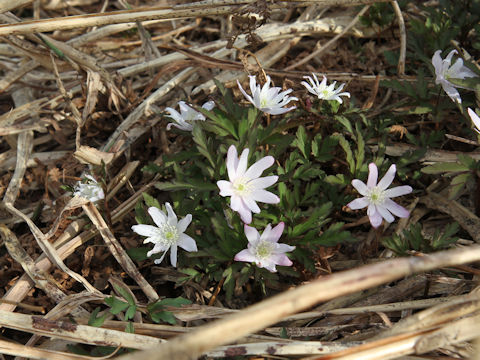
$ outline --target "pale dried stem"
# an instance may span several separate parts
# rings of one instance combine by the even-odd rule
[[[22,247],[14,233],[4,226],[0,224],[0,234],[4,241],[5,246],[12,258],[20,264],[28,276],[34,281],[36,286],[41,289],[52,299],[57,303],[64,299],[67,295],[63,291],[59,289],[52,277],[45,273],[38,270],[33,260]],[[71,314],[77,317],[84,316],[88,317],[89,313],[80,308],[73,308]]]
[[[5,202],[4,204],[6,209],[13,214],[21,218],[26,222],[38,244],[42,250],[54,264],[73,278],[84,285],[86,289],[94,293],[98,292],[86,279],[79,274],[69,269],[65,264],[55,249],[50,243],[47,236],[41,232],[41,231],[30,218],[14,207],[11,203]],[[82,202],[75,198],[70,201],[70,205],[67,205],[64,210],[82,206]]]
[[[148,9],[119,11],[115,12],[100,14],[93,14],[24,22],[17,24],[0,25],[0,36],[19,34],[25,34],[47,32],[57,30],[63,30],[86,27],[99,26],[103,25],[163,19],[164,20],[229,14],[237,12],[242,6],[256,2],[254,0],[242,1],[230,0],[232,1],[207,1],[170,7],[160,7]],[[314,4],[321,6],[339,5],[350,6],[361,4],[369,4],[380,1],[369,0],[367,1],[335,0],[314,0],[310,1],[280,1],[269,6],[272,8],[287,7],[294,4],[298,6],[306,6]]]
[[[406,47],[406,31],[404,19],[399,5],[396,0],[391,2],[393,8],[396,15],[399,27],[400,37],[400,52],[397,70],[399,76],[403,76],[405,73],[405,69]]]
[[[33,0],[0,0],[0,14],[4,12],[8,11],[24,6],[33,2]]]
[[[244,310],[220,320],[201,327],[190,333],[174,339],[151,350],[121,357],[119,359],[149,360],[170,358],[178,360],[195,359],[202,354],[220,345],[231,342],[249,333],[253,333],[285,318],[323,301],[396,280],[415,273],[442,267],[467,263],[480,260],[480,246],[472,246],[467,248],[441,252],[421,257],[402,258],[390,260],[377,264],[365,266],[351,270],[329,275],[251,306]]]
[[[141,274],[131,259],[126,253],[122,246],[114,236],[103,218],[93,203],[89,202],[83,205],[82,208],[95,226],[104,240],[109,250],[124,270],[134,279],[151,302],[158,300],[159,296],[153,288],[145,279]]]
[[[97,229],[92,229],[85,231],[80,234],[75,236],[81,228],[87,222],[80,220],[74,227],[72,223],[53,245],[57,250],[58,255],[63,259],[67,258],[80,246],[98,234]],[[34,285],[28,275],[24,274],[15,283],[4,296],[3,299],[16,302],[22,301]],[[152,182],[144,186],[116,209],[112,213],[112,223],[114,224],[118,222],[133,209],[136,203],[141,196],[143,192],[147,191],[157,180],[156,177]],[[53,265],[44,253],[35,260],[35,266],[41,271],[48,272]],[[1,303],[0,310],[14,311],[15,304]]]
[[[120,331],[101,328],[85,325],[77,325],[68,320],[64,321],[57,321],[48,319],[40,316],[15,313],[4,311],[0,311],[0,326],[44,336],[48,336],[81,343],[102,346],[118,346],[136,349],[148,349],[163,342],[164,340],[149,336],[133,334]]]
[[[25,346],[23,345],[10,342],[4,340],[0,340],[0,353],[9,355],[18,356],[22,356],[26,358],[44,360],[44,359],[53,360],[93,360],[98,358],[92,357],[77,355],[70,353],[66,353],[52,350],[48,350]]]
[[[344,28],[342,32],[330,40],[324,45],[319,48],[299,61],[294,63],[284,69],[287,70],[291,70],[306,63],[314,58],[318,59],[321,55],[323,53],[332,45],[339,39],[349,31],[359,21],[361,16],[369,9],[370,5],[365,5],[362,9],[348,25]]]

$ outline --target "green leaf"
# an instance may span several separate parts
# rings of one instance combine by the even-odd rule
[[[133,334],[135,333],[135,331],[133,322],[128,322],[125,329],[125,332]]]
[[[212,167],[215,168],[215,163],[212,149],[209,148],[209,145],[206,137],[204,132],[201,127],[202,126],[194,126],[192,133],[193,139],[196,144],[199,151],[209,162]]]
[[[140,200],[136,203],[135,208],[135,220],[136,220],[138,224],[148,224],[149,222],[149,217],[148,217],[141,200]]]
[[[291,236],[293,237],[297,237],[314,228],[318,228],[318,223],[328,216],[332,208],[332,202],[322,204],[320,208],[315,209],[311,215],[305,222],[295,225],[292,231]]]
[[[141,168],[141,170],[142,172],[157,173],[161,171],[161,167],[159,166],[154,163],[149,163]]]
[[[105,298],[105,303],[111,308],[110,311],[113,315],[115,315],[125,310],[129,307],[129,304],[123,301],[118,299],[114,296],[109,297]]]
[[[339,141],[339,143],[346,155],[346,160],[349,166],[350,173],[354,176],[356,167],[354,156],[349,143],[345,138],[343,135],[338,134],[336,136]]]
[[[292,145],[297,147],[301,152],[304,158],[308,159],[310,155],[310,143],[309,143],[305,128],[303,126],[299,126],[296,134],[296,138],[294,141]]]
[[[316,161],[321,162],[325,162],[333,159],[334,155],[334,149],[338,143],[338,139],[332,136],[328,136],[323,140],[321,134],[317,134],[314,139],[312,143],[312,151]]]
[[[208,191],[217,190],[218,188],[215,184],[202,181],[194,179],[190,179],[190,181],[188,182],[175,181],[171,182],[161,182],[155,183],[155,187],[160,190],[167,191],[192,190],[203,191]]]
[[[125,320],[128,320],[133,319],[134,316],[137,309],[137,307],[135,306],[129,306],[126,312],[125,313]]]
[[[184,305],[189,305],[193,303],[189,300],[182,297],[178,297],[176,298],[166,298],[159,301],[158,303],[162,305],[163,306],[180,307]]]
[[[96,307],[90,316],[88,321],[88,325],[90,326],[97,327],[101,327],[106,319],[107,318],[107,314],[103,314],[102,316],[97,317],[98,314],[100,310],[100,307]]]
[[[160,205],[157,199],[154,198],[147,193],[143,192],[142,195],[144,199],[145,203],[148,207],[153,207],[160,208]]]
[[[148,259],[147,253],[152,248],[146,247],[140,247],[136,248],[131,248],[126,250],[127,253],[132,260],[139,262]]]
[[[349,231],[341,230],[344,224],[343,222],[337,222],[339,223],[332,224],[325,232],[321,234],[319,238],[314,241],[314,243],[319,245],[326,246],[334,246],[338,244],[342,243],[348,240],[351,241],[353,240]]]
[[[176,319],[172,312],[166,311],[161,311],[151,314],[150,315],[150,316],[154,322],[158,323],[163,322],[170,323],[168,324],[175,325],[176,323]]]
[[[112,282],[112,284],[114,288],[129,304],[129,305],[134,306],[135,304],[135,300],[128,290],[119,285],[119,284]]]
[[[463,164],[459,163],[446,162],[442,162],[440,163],[436,163],[432,165],[427,166],[421,169],[422,172],[428,174],[436,174],[448,172],[459,172],[468,171],[469,169],[468,167]]]

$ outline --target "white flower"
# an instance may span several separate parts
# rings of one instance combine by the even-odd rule
[[[467,108],[468,112],[469,115],[476,128],[475,130],[480,133],[480,118],[475,112],[475,111],[470,108]]]
[[[289,89],[285,91],[280,92],[281,88],[279,87],[274,87],[270,88],[271,78],[267,75],[267,80],[263,87],[256,84],[256,76],[249,76],[250,80],[250,88],[252,96],[248,95],[244,90],[237,79],[237,83],[242,93],[255,107],[264,112],[272,115],[276,115],[285,113],[296,108],[296,105],[288,108],[282,108],[286,105],[291,101],[299,100],[297,98],[288,96],[293,90]]]
[[[174,109],[169,107],[164,109],[169,113],[168,117],[172,118],[176,122],[167,124],[167,130],[174,126],[182,130],[189,131],[193,131],[193,126],[190,122],[198,120],[205,121],[205,116],[201,113],[195,110],[190,106],[183,101],[179,101],[178,104],[180,109],[180,113]],[[209,101],[203,104],[202,108],[209,111],[213,109],[215,105],[214,101]]]
[[[279,203],[280,199],[274,194],[264,189],[272,185],[278,180],[278,176],[274,176],[260,177],[264,170],[273,165],[275,159],[271,156],[266,156],[259,160],[247,169],[249,149],[244,149],[239,159],[235,146],[232,144],[228,150],[226,163],[228,175],[230,181],[222,180],[217,182],[222,197],[231,196],[231,209],[238,212],[243,222],[249,224],[252,220],[252,212],[256,213],[260,213],[260,209],[256,203],[256,201],[273,204]]]
[[[93,203],[105,198],[104,192],[100,184],[90,175],[87,174],[83,176],[87,178],[82,181],[78,181],[74,187],[73,196],[79,196],[87,199]]]
[[[456,89],[457,85],[452,84],[448,79],[464,79],[467,77],[476,77],[477,75],[463,64],[463,60],[459,57],[451,67],[452,56],[458,52],[456,50],[452,50],[445,59],[441,59],[441,50],[437,50],[432,57],[432,63],[434,67],[436,76],[435,83],[441,85],[449,97],[455,102],[461,103],[462,101],[458,91]]]
[[[304,78],[308,79],[309,83],[305,81],[302,81],[301,84],[305,86],[308,91],[320,99],[327,100],[335,100],[342,104],[343,100],[339,96],[346,96],[350,98],[350,92],[341,92],[345,84],[342,84],[335,90],[336,80],[331,85],[327,86],[327,79],[324,75],[321,84],[318,79],[314,73],[312,73],[314,80],[309,76],[304,76]]]
[[[388,222],[393,222],[394,218],[392,214],[404,218],[409,216],[409,211],[394,202],[391,198],[411,193],[413,189],[409,186],[401,186],[390,189],[386,189],[390,186],[395,176],[396,170],[395,164],[391,165],[384,177],[377,183],[378,175],[378,171],[377,167],[374,163],[370,163],[367,185],[361,181],[357,179],[352,180],[352,184],[355,188],[363,197],[354,200],[347,205],[353,210],[360,209],[368,206],[367,213],[369,217],[371,225],[376,228],[382,224],[382,217]]]
[[[293,262],[284,254],[287,252],[293,251],[296,247],[285,244],[279,244],[278,241],[284,229],[284,224],[282,221],[272,229],[271,225],[268,224],[261,236],[256,229],[244,224],[245,234],[249,242],[247,248],[236,254],[234,260],[248,262],[254,262],[259,268],[265,268],[271,272],[276,272],[276,265],[291,266]]]
[[[155,207],[149,207],[148,212],[157,226],[141,224],[132,226],[133,231],[142,236],[147,236],[143,243],[154,243],[154,248],[147,253],[149,257],[154,254],[163,252],[162,258],[154,260],[155,265],[161,263],[170,248],[170,259],[172,266],[176,267],[177,261],[177,248],[178,246],[189,252],[194,252],[198,251],[195,240],[184,233],[192,219],[191,214],[187,214],[187,216],[179,221],[170,204],[167,202],[165,206],[167,210],[168,216],[162,211]]]

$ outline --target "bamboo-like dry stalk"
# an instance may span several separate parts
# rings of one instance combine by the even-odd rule
[[[151,302],[158,300],[159,296],[153,288],[145,279],[141,274],[131,259],[126,253],[122,246],[114,236],[108,227],[105,221],[93,203],[89,202],[83,205],[82,208],[95,226],[104,240],[107,246],[112,254],[122,267],[136,282]]]
[[[47,360],[93,360],[99,358],[78,355],[50,350],[41,349],[22,345],[10,342],[4,340],[0,340],[0,353],[15,356],[20,356],[31,359]]]
[[[126,355],[118,358],[124,360],[143,360],[166,359],[187,360],[196,359],[202,354],[220,345],[232,342],[248,333],[252,333],[281,320],[290,315],[303,310],[320,302],[392,281],[419,272],[428,271],[436,268],[468,263],[480,260],[480,246],[471,246],[466,248],[440,252],[422,257],[399,258],[326,276],[256,304],[223,319],[201,327],[192,332],[169,341],[153,349],[131,355]]]
[[[215,3],[208,1],[176,6],[134,10],[119,11],[108,13],[83,15],[49,19],[28,21],[16,24],[0,25],[0,36],[37,33],[86,27],[99,26],[112,24],[127,23],[139,21],[160,20],[171,20],[181,18],[186,18],[206,16],[216,16],[235,13],[243,6],[254,2],[254,0],[236,1],[225,1]],[[298,6],[316,4],[320,6],[327,6],[336,5],[351,6],[361,4],[369,4],[377,2],[386,2],[387,0],[376,1],[374,0],[331,0],[293,1],[282,0],[271,6],[275,8],[287,6],[294,4]]]
[[[23,6],[33,2],[33,0],[0,0],[0,14],[4,12],[12,10]]]
[[[39,316],[22,314],[5,311],[0,311],[0,326],[41,335],[54,337],[81,343],[103,346],[124,347],[136,349],[147,349],[159,344],[164,340],[153,337],[144,335],[133,334],[121,331],[107,329],[84,325],[78,325],[68,321],[55,321]]]

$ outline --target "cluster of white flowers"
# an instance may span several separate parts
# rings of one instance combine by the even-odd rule
[[[247,100],[251,103],[258,109],[265,113],[272,115],[279,115],[290,111],[296,108],[296,106],[284,107],[292,101],[297,101],[298,98],[288,95],[294,90],[288,89],[284,91],[279,87],[270,87],[271,81],[270,76],[266,76],[266,81],[264,85],[257,84],[256,76],[249,76],[249,81],[251,96],[245,91],[238,80],[237,81],[240,90]],[[343,102],[341,96],[351,97],[349,92],[341,92],[346,84],[342,84],[335,90],[336,81],[327,86],[327,78],[323,75],[323,80],[319,82],[317,76],[312,73],[313,79],[309,76],[303,76],[310,82],[302,81],[301,83],[312,94],[323,100]],[[170,107],[164,108],[168,115],[174,122],[167,124],[167,131],[173,126],[185,131],[193,131],[193,121],[206,121],[205,116],[183,101],[178,101],[180,112]],[[209,111],[213,109],[216,104],[212,101],[207,101],[202,108]]]

